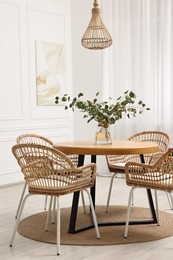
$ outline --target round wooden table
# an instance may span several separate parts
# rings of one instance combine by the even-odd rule
[[[111,143],[113,144],[105,145],[97,145],[95,144],[91,141],[71,141],[56,143],[53,144],[54,148],[56,148],[66,154],[71,154],[90,155],[113,155],[117,154],[117,155],[138,154],[146,154],[153,153],[159,151],[159,149],[158,144],[151,142],[138,141],[120,140],[116,140]]]
[[[139,154],[142,163],[145,163],[143,154],[149,154],[154,153],[159,151],[159,147],[158,144],[152,142],[123,140],[116,140],[111,143],[113,144],[105,145],[97,145],[92,142],[94,141],[71,141],[56,143],[53,144],[53,147],[68,155],[73,154],[78,154],[79,156],[78,162],[78,166],[84,165],[84,159],[85,155],[91,155],[91,162],[96,163],[96,155],[122,155],[135,154]],[[93,225],[80,228],[81,229],[76,229],[76,224],[78,207],[79,199],[79,192],[74,193],[72,207],[70,220],[69,227],[69,233],[75,233],[94,227]],[[151,192],[148,188],[147,192],[149,204],[151,210],[152,218],[148,220],[130,221],[129,224],[148,224],[157,223],[157,219]],[[98,225],[104,225],[102,226],[111,225],[125,225],[125,222],[115,222],[111,223],[98,223]],[[91,194],[94,206],[95,206],[95,184],[91,189]]]

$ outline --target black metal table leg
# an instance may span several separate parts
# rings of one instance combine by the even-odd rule
[[[152,196],[151,191],[150,189],[147,189],[148,200],[149,202],[151,212],[153,220],[153,223],[158,223],[155,210]]]
[[[94,209],[95,207],[95,199],[96,189],[96,185],[94,184],[90,191],[90,193],[92,198]],[[96,163],[96,155],[92,155],[91,157],[91,161],[92,163]]]

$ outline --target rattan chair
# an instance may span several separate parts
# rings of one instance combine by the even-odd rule
[[[53,147],[53,142],[47,138],[36,134],[21,134],[23,135],[19,135],[16,140],[17,144],[27,144],[25,143],[37,144],[44,145],[49,147]],[[25,181],[24,185],[20,199],[18,205],[15,217],[17,218],[18,214],[21,204],[22,201],[26,190],[27,184]],[[46,195],[44,209],[46,209],[47,201],[47,197]],[[21,167],[24,165],[20,165]]]
[[[53,147],[53,142],[49,139],[43,136],[36,134],[32,134],[26,133],[28,134],[22,134],[18,136],[16,140],[17,144],[24,144],[28,143],[42,145],[49,147]],[[18,205],[17,210],[15,216],[17,219],[18,214],[21,204],[22,201],[26,190],[27,183],[25,181],[24,185],[20,199]],[[75,166],[77,166],[78,162],[78,155],[69,155],[68,157],[72,160]],[[86,208],[85,206],[83,193],[82,194],[81,192],[83,205],[84,209],[85,214],[86,212]],[[46,195],[45,200],[44,208],[46,211],[47,203],[47,197]],[[52,201],[53,203],[52,196],[50,200],[50,204],[52,207]],[[53,218],[52,221],[53,222],[54,222]],[[21,165],[20,165],[21,167],[23,166]],[[54,205],[55,207],[55,202]]]
[[[170,193],[173,191],[173,148],[171,148],[160,157],[155,163],[151,165],[147,165],[139,163],[132,162],[128,162],[125,167],[125,176],[127,185],[132,186],[129,196],[126,225],[125,226],[124,237],[127,238],[128,234],[128,230],[130,213],[132,196],[134,189],[139,188],[152,189],[156,192],[157,190],[164,191]],[[159,216],[158,205],[157,196],[155,196],[156,200],[156,211],[157,221],[159,225]]]
[[[77,168],[73,163],[66,155],[59,151],[53,148],[41,145],[27,144],[20,144],[12,147],[12,151],[17,160],[19,165],[23,165],[21,169],[26,181],[28,188],[29,193],[23,198],[19,213],[12,236],[10,243],[10,246],[12,246],[15,236],[16,232],[21,216],[25,203],[28,197],[32,195],[45,195],[53,197],[56,197],[57,201],[57,255],[61,254],[60,253],[60,214],[59,197],[61,196],[79,191],[85,191],[88,195],[90,203],[93,220],[95,226],[97,238],[100,238],[100,235],[98,227],[95,213],[92,201],[90,194],[86,188],[91,188],[94,184],[96,176],[96,164],[93,163]],[[28,162],[24,165],[23,162]]]
[[[167,150],[169,146],[169,136],[167,133],[160,131],[143,131],[135,134],[129,137],[128,140],[135,141],[146,141],[158,143],[159,149],[161,153],[151,154],[146,154],[144,155],[145,163],[148,164],[152,163],[152,161],[154,161],[155,156],[157,156],[163,152],[167,151]],[[110,183],[108,195],[106,207],[106,212],[108,212],[113,183],[114,179],[117,175],[118,174],[123,174],[124,177],[125,169],[125,164],[129,161],[137,162],[141,163],[139,155],[107,155],[106,157],[109,170],[112,174],[111,180]],[[172,210],[173,205],[171,202],[172,197],[170,199],[167,193],[169,203]],[[132,205],[133,203],[133,198],[132,200]]]

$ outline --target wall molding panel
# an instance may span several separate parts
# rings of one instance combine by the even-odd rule
[[[71,33],[71,0],[0,0],[0,28],[1,32],[0,51],[0,65],[2,69],[2,75],[0,103],[0,157],[2,162],[0,172],[0,186],[9,185],[17,182],[21,182],[23,178],[17,163],[11,151],[11,147],[16,143],[17,136],[24,133],[33,133],[43,135],[51,139],[55,142],[69,140],[73,139],[73,114],[65,111],[64,106],[50,105],[38,106],[37,102],[36,75],[36,51],[35,47],[36,41],[58,42],[64,44],[65,48],[65,75],[63,81],[63,92],[72,93]]]
[[[29,64],[31,73],[30,74],[30,101],[33,103],[30,107],[30,119],[37,119],[42,118],[46,119],[55,118],[62,118],[66,117],[66,112],[65,114],[64,107],[55,108],[59,107],[55,105],[51,106],[38,106],[36,98],[36,70],[35,65],[36,67],[35,47],[36,41],[42,41],[55,43],[55,42],[59,43],[64,44],[66,52],[68,53],[68,48],[70,48],[69,44],[69,38],[66,39],[66,31],[69,31],[66,20],[67,20],[67,14],[65,10],[65,6],[61,4],[59,5],[59,9],[55,9],[54,6],[49,7],[43,6],[39,9],[37,5],[33,4],[28,8],[28,35],[29,43],[28,41],[29,49],[29,54],[30,62]],[[71,73],[71,66],[68,66],[69,62],[65,61],[65,71],[64,80],[66,83],[63,89],[64,92],[71,90],[67,87],[72,85],[68,83],[68,78]],[[37,16],[37,24],[35,22]],[[68,56],[66,53],[65,57],[65,58]],[[49,29],[52,28],[52,30]]]
[[[20,50],[21,35],[20,32],[20,25],[21,21],[20,16],[20,2],[11,2],[11,3],[3,1],[4,2],[0,2],[0,21],[2,25],[6,24],[6,26],[1,32],[0,54],[1,58],[0,64],[2,69],[1,73],[2,81],[4,87],[3,91],[3,95],[1,95],[0,100],[1,105],[0,114],[0,121],[9,120],[20,120],[24,119],[23,112],[22,92],[21,61],[22,60]],[[6,102],[12,106],[13,106],[13,109],[6,105]],[[16,94],[15,96],[14,92],[14,85]],[[10,34],[7,33],[10,31]],[[13,93],[13,95],[10,94]]]
[[[13,127],[15,126],[4,127],[0,127],[0,133],[12,132],[27,131],[27,132],[35,130],[48,130],[53,129],[57,130],[62,129],[68,129],[69,125],[66,123],[62,124],[64,123],[58,123],[60,124],[56,124],[36,125],[28,126],[30,125],[23,126],[19,126]]]
[[[4,121],[15,120],[24,120],[24,116],[22,112],[21,114],[11,115],[0,115],[0,121]]]

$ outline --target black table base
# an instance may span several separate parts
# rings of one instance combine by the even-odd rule
[[[91,225],[76,229],[76,225],[78,209],[79,200],[80,192],[75,192],[73,196],[72,206],[70,220],[68,233],[74,234],[83,231],[93,228],[94,228],[94,225]],[[151,191],[150,189],[147,189],[147,193],[149,204],[149,205],[151,212],[151,219],[147,220],[133,221],[129,221],[129,225],[133,225],[150,224],[155,224],[157,223],[157,219],[155,210],[152,196]],[[121,222],[115,222],[117,221],[113,222],[110,222],[98,223],[98,226],[112,226],[125,225],[125,221]],[[95,206],[95,201],[96,185],[94,185],[90,190],[91,195],[93,202],[94,208]],[[83,165],[84,163],[84,155],[79,155],[78,166],[79,167]],[[96,155],[92,155],[91,158],[91,162],[97,163],[96,162]],[[143,155],[140,155],[141,161],[143,163],[145,163]]]

